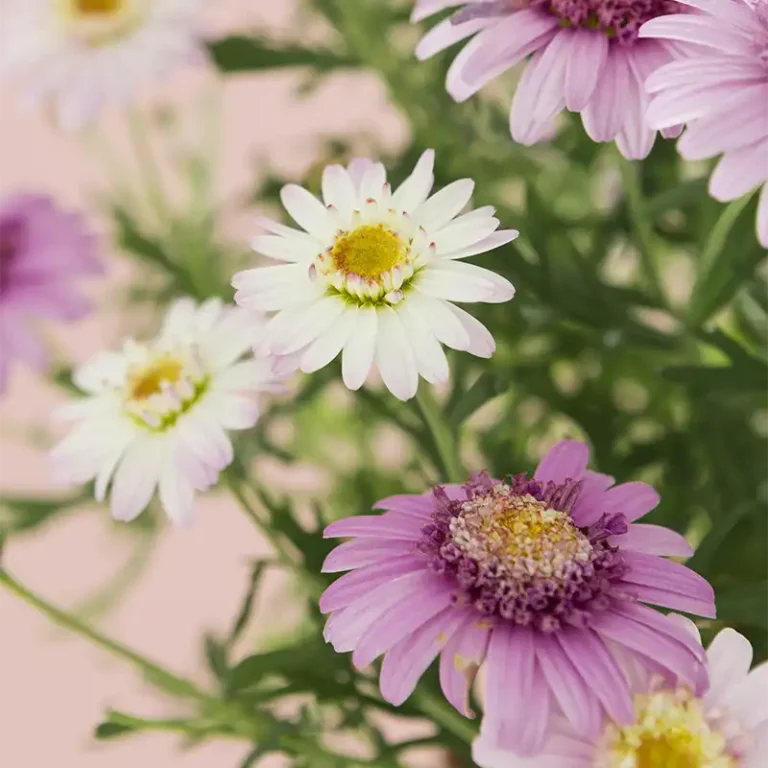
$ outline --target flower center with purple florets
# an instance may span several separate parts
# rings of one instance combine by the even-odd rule
[[[418,549],[428,557],[433,570],[454,580],[456,585],[455,599],[458,604],[473,605],[480,613],[552,633],[565,625],[585,626],[592,612],[606,609],[618,591],[613,584],[628,571],[619,551],[609,543],[610,536],[627,532],[627,522],[623,515],[604,516],[590,528],[578,528],[569,514],[580,493],[581,484],[570,480],[561,485],[530,480],[523,474],[495,484],[485,472],[475,476],[465,487],[467,500],[451,501],[441,487],[435,488],[436,509],[429,524],[425,525]]]
[[[545,9],[555,14],[560,19],[562,26],[599,30],[620,43],[633,43],[637,38],[638,30],[645,22],[662,15],[680,12],[681,6],[674,0],[489,0],[483,3],[473,3],[455,13],[452,19],[454,23],[460,23],[475,18],[494,16],[503,16],[528,7]]]
[[[26,233],[25,223],[19,218],[10,217],[0,222],[0,295],[4,294],[10,282],[9,274],[11,266],[22,248]]]

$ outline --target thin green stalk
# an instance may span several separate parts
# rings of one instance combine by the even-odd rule
[[[141,669],[149,682],[172,694],[208,703],[217,702],[214,698],[200,690],[193,682],[178,676],[103,634],[76,617],[55,606],[26,587],[4,570],[0,570],[0,584],[25,602],[39,611],[54,623],[89,640],[99,647]]]
[[[135,109],[130,109],[128,113],[127,126],[142,180],[146,188],[150,203],[162,225],[165,225],[172,217],[171,210],[166,196],[163,187],[158,166],[154,158],[150,143],[147,136],[145,123]]]
[[[432,437],[439,457],[444,480],[453,483],[463,483],[466,479],[466,474],[462,466],[458,453],[458,445],[449,423],[442,412],[431,391],[427,386],[420,386],[416,398],[417,405],[421,416]]]
[[[471,743],[477,735],[477,731],[470,720],[464,717],[452,707],[443,699],[435,696],[422,688],[417,688],[412,697],[413,704],[423,713],[444,729],[466,743]]]
[[[619,155],[618,160],[618,166],[621,177],[628,210],[641,259],[641,263],[645,279],[658,300],[664,302],[665,293],[662,280],[659,272],[658,257],[652,221],[642,191],[638,169],[639,165],[630,161]]]

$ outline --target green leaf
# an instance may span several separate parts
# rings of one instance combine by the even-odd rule
[[[765,609],[768,604],[768,581],[737,584],[719,589],[717,593],[718,618],[728,625],[737,624],[768,628],[768,615]]]
[[[331,50],[321,49],[310,49],[300,45],[278,44],[259,36],[248,37],[240,36],[233,36],[209,43],[209,50],[215,64],[220,71],[228,73],[260,71],[294,67],[309,67],[321,72],[350,67],[356,64],[355,60]]]
[[[488,402],[509,389],[509,381],[504,377],[492,371],[486,371],[464,392],[457,390],[452,397],[448,405],[449,418],[453,429],[457,429],[465,421]]]
[[[94,733],[94,737],[98,740],[109,740],[127,735],[136,731],[136,728],[128,725],[114,722],[105,722],[97,726]]]
[[[209,668],[218,681],[223,682],[227,680],[229,673],[229,666],[227,645],[210,635],[205,635],[204,640],[204,648],[206,660]]]
[[[757,195],[751,194],[734,201],[725,207],[706,239],[706,244],[700,260],[699,274],[692,293],[687,322],[693,327],[699,327],[731,300],[745,280],[749,279],[766,256],[766,252],[757,242],[754,230],[757,202]]]
[[[262,561],[256,561],[252,568],[249,584],[239,613],[227,639],[227,645],[230,647],[236,642],[246,627],[251,615],[256,594],[261,577],[263,574],[267,564]]]
[[[2,513],[3,526],[6,533],[10,534],[28,531],[38,528],[56,516],[72,511],[77,507],[90,501],[91,497],[83,493],[59,499],[38,499],[18,497],[3,495],[0,499],[0,509]]]

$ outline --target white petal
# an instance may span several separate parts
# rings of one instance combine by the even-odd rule
[[[516,230],[500,230],[494,232],[489,236],[466,247],[446,253],[439,254],[439,258],[449,260],[461,259],[487,252],[507,244],[517,238],[520,233]]]
[[[87,393],[100,394],[104,389],[121,385],[125,379],[129,362],[124,355],[110,351],[105,351],[97,354],[74,371],[73,376],[73,381],[78,388]]]
[[[304,350],[300,362],[301,370],[306,374],[312,373],[324,367],[337,357],[351,336],[358,321],[358,310],[354,308],[345,308],[341,315],[335,319],[333,323]]]
[[[430,328],[427,320],[419,314],[418,306],[411,302],[406,300],[396,309],[415,354],[418,371],[423,378],[432,384],[447,381],[449,377],[449,366],[445,353],[436,337]]]
[[[160,476],[159,485],[159,495],[161,503],[169,519],[178,526],[187,527],[191,524],[194,518],[195,506],[195,491],[189,480],[176,468],[172,462],[168,462]]]
[[[186,297],[174,302],[168,310],[164,320],[162,335],[176,335],[188,333],[189,329],[194,323],[197,310],[197,304],[193,299]]]
[[[216,374],[210,386],[216,391],[236,393],[241,392],[258,391],[269,385],[276,377],[273,368],[273,358],[260,358],[241,362],[228,367]]]
[[[347,388],[354,391],[358,389],[363,385],[372,365],[375,351],[378,326],[378,319],[376,310],[372,307],[361,309],[357,315],[357,322],[348,341],[344,347],[342,357],[342,379]]]
[[[167,444],[165,435],[148,435],[133,442],[126,452],[115,473],[111,496],[111,515],[117,520],[129,522],[136,518],[149,503],[155,490],[159,475],[167,460]]]
[[[345,309],[345,302],[337,296],[327,296],[313,304],[298,316],[287,332],[275,338],[272,347],[275,353],[281,355],[286,355],[299,350],[308,345],[324,332]]]
[[[514,297],[514,287],[504,278],[489,270],[459,261],[441,260],[426,268],[419,276],[415,286],[418,291],[447,301],[502,303]]]
[[[749,730],[768,722],[768,662],[763,662],[756,667],[742,680],[733,686],[728,693],[723,705],[730,715],[734,717],[739,725]]]
[[[422,226],[429,232],[436,231],[445,225],[459,213],[469,201],[474,189],[474,182],[470,179],[460,179],[440,190],[419,207],[413,214],[414,221]]]
[[[418,387],[418,374],[414,353],[400,319],[393,309],[385,307],[378,311],[379,326],[376,349],[376,362],[385,385],[397,398],[404,401],[414,397]]]
[[[257,235],[252,238],[251,243],[252,249],[263,255],[280,261],[296,263],[307,264],[319,253],[323,250],[323,243],[315,238],[305,241],[286,236],[266,235]]]
[[[446,302],[417,292],[407,297],[408,302],[415,303],[421,317],[425,320],[436,337],[441,343],[453,349],[464,351],[470,347],[470,336],[460,320],[451,312],[450,305]]]
[[[325,242],[331,240],[334,235],[334,229],[327,211],[320,201],[304,188],[294,184],[288,184],[281,189],[280,196],[284,206],[293,219],[309,233]]]
[[[377,200],[381,198],[384,184],[386,183],[386,171],[382,163],[371,163],[365,171],[361,180],[360,187],[360,198],[364,201],[371,199]]]
[[[453,252],[468,247],[485,239],[497,229],[500,223],[498,219],[493,217],[478,221],[472,220],[459,220],[451,223],[432,236],[433,241],[437,249],[438,254]]]
[[[707,656],[710,685],[704,699],[707,707],[720,707],[730,691],[745,679],[752,662],[753,653],[752,646],[746,638],[731,628],[725,628],[718,633],[707,650]]]
[[[432,188],[434,181],[433,171],[434,163],[434,150],[427,150],[421,156],[412,173],[398,188],[393,194],[392,201],[392,207],[399,212],[411,213],[426,200]]]
[[[461,308],[449,303],[444,304],[450,312],[458,319],[469,336],[469,343],[465,351],[478,357],[485,358],[490,358],[495,351],[496,347],[495,341],[492,335],[484,325],[470,314]]]
[[[323,198],[326,206],[333,205],[344,218],[350,217],[353,211],[359,207],[357,191],[346,169],[340,165],[330,165],[323,170],[322,185]]]
[[[267,292],[273,289],[302,282],[308,278],[308,267],[304,264],[291,264],[286,265],[259,267],[238,272],[233,276],[231,284],[235,289],[255,293]]]
[[[251,428],[255,425],[258,419],[259,411],[258,404],[253,400],[239,395],[220,392],[212,392],[208,394],[206,406],[214,413],[219,424],[227,430],[239,430]]]
[[[133,433],[126,432],[124,438],[118,441],[116,440],[109,455],[107,455],[95,479],[94,490],[94,495],[96,500],[101,503],[105,500],[108,486],[118,464],[125,453],[130,443]]]

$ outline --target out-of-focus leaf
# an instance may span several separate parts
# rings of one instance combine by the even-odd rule
[[[227,645],[211,635],[204,636],[204,647],[205,655],[209,668],[216,679],[220,682],[225,682],[229,674],[229,666]]]
[[[730,300],[744,281],[753,275],[757,267],[766,257],[766,252],[757,242],[754,230],[757,202],[757,195],[752,194],[730,203],[723,211],[707,237],[699,268],[699,273],[691,298],[688,314],[688,322],[695,327],[700,326]]]
[[[257,561],[252,568],[249,584],[238,615],[227,639],[227,646],[231,648],[233,644],[237,641],[247,625],[252,612],[254,601],[261,577],[266,567],[266,563],[262,561]]]
[[[0,497],[0,511],[6,533],[10,534],[29,531],[37,528],[56,516],[72,511],[79,506],[88,502],[91,497],[84,493],[57,499],[36,499],[16,497],[5,494]]]
[[[473,414],[488,402],[509,389],[509,381],[493,371],[485,371],[464,393],[458,390],[454,393],[447,407],[452,427],[456,429]]]
[[[718,589],[716,596],[718,609],[718,618],[727,625],[740,624],[764,628],[768,628],[768,614],[765,609],[768,604],[768,581],[765,580],[753,583],[740,583]]]
[[[322,72],[354,66],[356,62],[353,58],[328,49],[312,49],[299,45],[287,44],[279,44],[262,37],[232,36],[209,44],[209,50],[214,62],[220,71],[230,73],[269,70],[292,67],[309,67]]]

